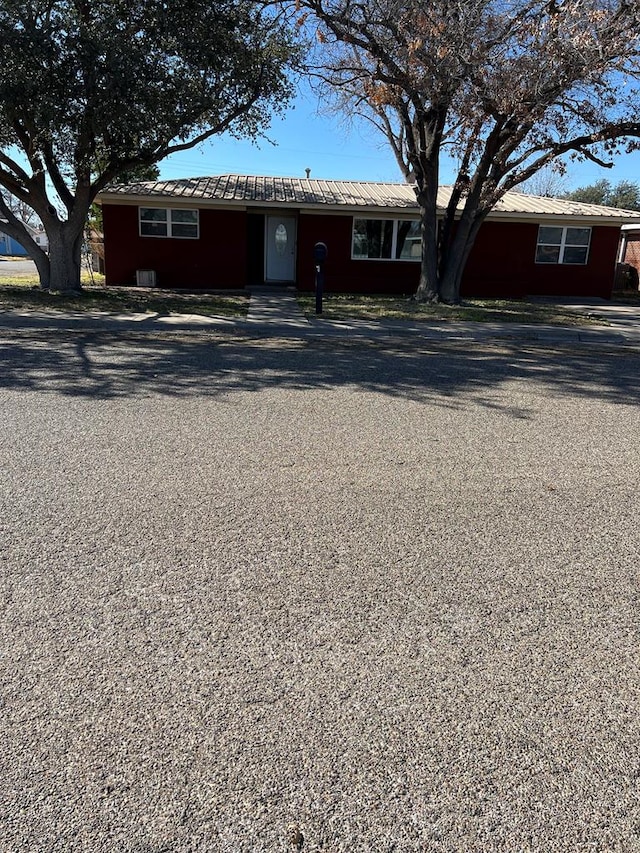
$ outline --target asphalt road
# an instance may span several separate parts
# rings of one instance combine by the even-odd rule
[[[7,258],[0,256],[0,277],[5,276],[29,276],[37,274],[36,264],[30,258],[22,259]]]
[[[631,350],[559,349],[523,344],[408,348],[342,343],[73,336],[28,333],[0,339],[0,525],[0,670],[0,850],[4,853],[172,853],[258,851],[633,851],[640,851],[640,501],[640,352]]]

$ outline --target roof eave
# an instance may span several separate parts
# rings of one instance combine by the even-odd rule
[[[565,222],[578,222],[591,225],[614,225],[621,226],[629,221],[632,216],[622,215],[618,216],[610,215],[587,214],[575,212],[560,213],[556,212],[528,212],[506,211],[492,211],[487,217],[487,221],[515,220],[526,222],[546,222],[550,221]]]
[[[96,200],[99,204],[138,205],[142,204],[151,205],[160,203],[183,207],[213,208],[242,211],[251,210],[269,210],[280,209],[299,212],[305,214],[316,214],[320,212],[345,215],[356,215],[371,214],[382,217],[391,218],[401,216],[417,216],[419,212],[417,205],[342,204],[317,202],[206,198],[178,196],[169,193],[165,194],[156,193],[148,195],[138,194],[127,195],[105,191],[99,194]],[[640,217],[636,214],[610,215],[588,214],[577,212],[539,212],[492,210],[487,217],[487,221],[498,221],[543,222],[555,221],[564,223],[575,221],[585,224],[618,226],[627,228],[640,227]],[[444,208],[438,208],[438,215],[444,215]]]

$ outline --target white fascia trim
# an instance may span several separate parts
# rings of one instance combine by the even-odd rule
[[[329,214],[364,218],[419,219],[418,209],[411,207],[368,206],[326,204],[306,204],[298,202],[275,203],[271,201],[260,201],[203,199],[195,197],[167,196],[123,196],[118,194],[102,193],[96,199],[97,203],[129,206],[203,208],[218,209],[224,211],[232,210],[270,212],[283,210],[308,215]],[[553,223],[571,226],[576,225],[596,225],[617,226],[627,229],[640,228],[640,222],[628,225],[630,217],[624,216],[610,216],[565,214],[544,212],[524,212],[492,211],[487,217],[486,221],[507,221],[517,223]],[[437,212],[440,217],[444,214],[443,210]]]

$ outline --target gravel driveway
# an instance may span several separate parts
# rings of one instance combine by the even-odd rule
[[[48,336],[32,334],[1,339],[0,598],[0,850],[4,853],[172,853],[258,851],[479,851],[640,851],[640,499],[640,354],[631,351],[559,350],[523,345],[407,349],[360,344]]]

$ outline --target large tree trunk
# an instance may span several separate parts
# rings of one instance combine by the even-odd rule
[[[6,220],[2,229],[24,246],[36,265],[42,289],[63,293],[79,292],[81,288],[81,258],[85,224],[91,203],[95,194],[88,183],[77,186],[73,205],[67,220],[61,220],[56,211],[50,203],[45,191],[33,192],[30,205],[42,221],[49,244],[48,254],[36,243],[25,226],[13,213],[0,197],[0,212]]]
[[[429,208],[421,207],[421,262],[419,283],[415,296],[415,300],[421,302],[438,302],[438,280],[437,219],[431,216]]]
[[[80,292],[81,288],[81,254],[83,235],[83,229],[72,228],[69,221],[47,231],[49,243],[49,276],[48,289],[55,292],[64,293]],[[41,273],[41,282],[42,288],[46,286]]]
[[[50,271],[51,269],[48,255],[42,251],[36,253],[30,250],[30,254],[36,266],[40,281],[40,285],[43,290],[50,290]]]
[[[439,289],[441,301],[447,304],[454,305],[459,304],[461,300],[460,292],[461,288],[462,275],[464,270],[464,265],[459,258],[456,258],[448,264],[443,276]]]
[[[438,290],[438,229],[437,206],[437,162],[436,169],[431,181],[427,180],[424,189],[416,194],[420,206],[421,228],[421,263],[419,284],[414,299],[420,302],[437,302],[439,297]]]
[[[486,214],[477,215],[468,217],[463,214],[450,245],[445,250],[441,272],[441,278],[439,282],[439,294],[442,301],[449,304],[459,304],[461,297],[461,286],[462,278],[469,256],[479,230]]]
[[[48,255],[31,237],[24,227],[22,228],[23,234],[18,229],[11,235],[26,249],[29,255],[34,262],[40,279],[40,285],[45,290],[49,289],[50,277],[50,264]],[[9,226],[5,226],[5,230],[9,233]]]

